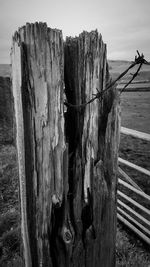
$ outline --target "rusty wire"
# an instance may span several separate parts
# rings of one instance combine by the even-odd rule
[[[74,108],[82,108],[96,100],[96,99],[101,100],[105,92],[111,89],[116,83],[118,81],[126,75],[128,71],[137,65],[139,65],[138,69],[137,70],[134,74],[130,74],[132,75],[132,77],[125,85],[120,92],[120,94],[124,91],[129,84],[131,84],[131,83],[136,77],[138,75],[143,64],[150,65],[150,63],[144,59],[144,56],[142,52],[141,56],[138,50],[137,51],[137,56],[135,56],[135,59],[129,67],[123,72],[113,81],[101,92],[97,89],[97,94],[95,94],[93,98],[92,98],[88,101],[82,104],[78,105],[69,103],[66,101],[64,103],[67,107]]]

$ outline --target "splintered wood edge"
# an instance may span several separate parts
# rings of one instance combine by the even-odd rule
[[[24,249],[25,265],[28,267],[32,266],[31,262],[31,258],[29,242],[28,230],[27,223],[26,200],[26,191],[25,170],[25,161],[24,140],[24,135],[23,114],[22,108],[21,91],[21,50],[19,46],[17,35],[15,34],[13,41],[11,54],[12,70],[12,82],[14,101],[15,112],[16,122],[16,141],[18,156],[19,178],[20,187],[21,209],[21,224],[22,234]]]

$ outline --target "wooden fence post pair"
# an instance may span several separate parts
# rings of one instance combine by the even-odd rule
[[[116,200],[116,190],[119,126],[119,111],[118,98],[115,88],[112,88],[100,97],[88,105],[79,106],[92,98],[98,91],[102,93],[110,79],[106,57],[106,47],[97,31],[88,33],[84,32],[75,38],[68,38],[63,42],[61,31],[49,29],[45,23],[26,24],[14,34],[11,56],[12,60],[12,81],[15,106],[16,128],[16,140],[18,155],[21,207],[21,225],[24,250],[25,266],[42,267],[67,267],[78,267],[115,266]],[[64,105],[65,100],[68,104]]]

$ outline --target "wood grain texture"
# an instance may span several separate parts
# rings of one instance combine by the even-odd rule
[[[50,241],[53,207],[52,200],[61,206],[63,199],[63,177],[64,173],[63,166],[63,160],[66,147],[64,137],[63,95],[63,43],[61,31],[49,29],[45,23],[27,24],[21,28],[15,34],[13,40],[12,62],[13,68],[13,83],[14,99],[20,93],[20,99],[16,99],[16,109],[18,109],[17,105],[22,105],[22,110],[16,113],[17,131],[20,137],[22,144],[17,142],[18,154],[18,159],[24,157],[24,162],[20,162],[19,169],[24,168],[24,179],[20,174],[21,184],[26,186],[25,195],[22,195],[22,212],[27,214],[27,223],[30,247],[26,248],[30,251],[32,260],[32,266],[53,266],[51,255],[51,248]],[[20,71],[19,76],[15,71],[16,69]],[[16,54],[16,50],[19,51],[20,55]],[[18,66],[20,60],[22,66]],[[22,125],[20,127],[20,121],[22,121]],[[24,215],[22,213],[22,220]],[[17,135],[17,141],[19,138]]]
[[[66,132],[70,155],[69,166],[69,186],[72,223],[74,226],[76,237],[73,253],[73,264],[70,266],[114,266],[115,262],[115,241],[116,219],[116,180],[119,134],[119,107],[117,94],[114,87],[104,95],[103,99],[97,100],[82,108],[75,108],[69,107],[66,116]],[[97,91],[102,92],[106,87],[106,83],[109,83],[109,76],[106,58],[106,47],[97,31],[94,31],[90,33],[84,32],[77,38],[67,38],[65,45],[65,90],[68,102],[72,104],[80,105],[90,100]]]
[[[81,267],[115,266],[116,202],[117,165],[120,124],[119,107],[119,101],[116,89],[112,88],[104,94],[103,98],[95,101],[83,108],[73,108],[69,107],[64,111],[64,95],[69,103],[79,105],[90,100],[97,91],[103,92],[110,81],[106,56],[106,47],[97,31],[89,32],[83,32],[78,38],[69,38],[63,43],[61,31],[49,29],[45,23],[28,24],[20,29],[14,36],[13,41],[12,59],[13,69],[13,90],[16,103],[16,115],[18,160],[20,156],[25,161],[20,161],[19,166],[20,172],[23,168],[23,177],[20,173],[20,182],[22,208],[22,215],[23,225],[27,227],[21,229],[25,235],[26,248],[25,261],[31,257],[31,265],[38,267],[52,266],[59,267]],[[23,107],[18,110],[17,103]],[[17,67],[19,74],[15,73]],[[18,94],[20,98],[16,99]]]
[[[13,40],[13,44],[11,57],[12,61],[12,83],[14,99],[15,116],[16,122],[16,143],[18,155],[19,180],[20,185],[20,189],[21,211],[21,228],[23,244],[24,248],[24,252],[25,266],[30,267],[32,266],[31,255],[29,239],[29,236],[27,222],[27,212],[26,193],[25,160],[25,152],[24,133],[23,112],[22,102],[21,87],[22,86],[21,79],[21,50],[19,45],[18,47],[18,36],[16,35]]]

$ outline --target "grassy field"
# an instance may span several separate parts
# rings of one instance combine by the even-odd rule
[[[7,64],[0,64],[0,76],[5,77],[10,77],[11,71],[11,66]]]
[[[18,174],[16,154],[16,150],[13,145],[7,144],[9,145],[0,145],[0,203],[0,208],[1,212],[0,217],[0,267],[22,267],[21,248],[21,243],[20,220],[20,206],[19,195]]]
[[[150,133],[150,92],[123,92],[121,96],[121,103],[122,123],[121,121],[122,126],[136,130],[148,133]]]
[[[109,68],[112,78],[114,79],[118,77],[120,73],[121,73],[127,69],[130,66],[131,62],[129,61],[121,61],[117,60],[119,61],[108,60]],[[150,82],[150,66],[148,65],[143,65],[139,75],[138,75],[134,81],[134,82],[136,81],[140,82],[138,81]],[[136,71],[137,67],[136,65],[132,70],[129,71],[126,76],[123,77],[121,81],[126,81],[130,79],[131,79],[131,72],[134,73]]]

